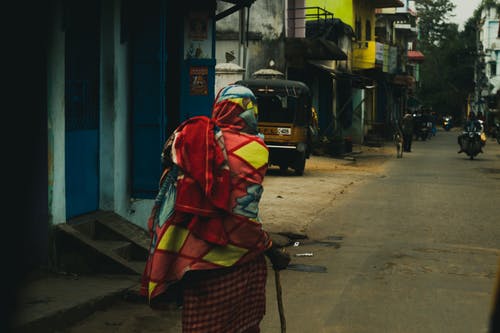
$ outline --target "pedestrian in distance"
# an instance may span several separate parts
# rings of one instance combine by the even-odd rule
[[[181,123],[166,142],[161,155],[164,169],[159,182],[159,191],[147,225],[151,235],[151,248],[142,279],[141,294],[147,297],[151,305],[163,297],[177,298],[178,304],[182,306],[182,322],[183,332],[215,333],[260,332],[259,325],[265,313],[266,297],[267,256],[276,272],[286,268],[290,260],[289,254],[277,247],[264,229],[259,217],[258,209],[263,189],[262,183],[268,166],[268,148],[257,132],[257,109],[256,98],[250,89],[237,85],[230,85],[221,89],[215,100],[211,117],[195,116]]]
[[[401,128],[403,136],[403,148],[404,152],[411,152],[411,149],[414,131],[414,122],[413,115],[408,111],[407,111],[402,118],[401,123]]]

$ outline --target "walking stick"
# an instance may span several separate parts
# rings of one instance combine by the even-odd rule
[[[275,269],[274,271],[275,275],[275,281],[277,297],[278,308],[279,312],[281,329],[281,333],[285,333],[286,331],[286,324],[283,306],[282,297],[282,292],[280,278],[279,270]]]

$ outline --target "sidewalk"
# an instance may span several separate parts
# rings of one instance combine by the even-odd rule
[[[18,313],[14,320],[14,332],[33,332],[40,333],[57,332],[70,324],[84,318],[98,309],[108,306],[129,289],[137,289],[140,277],[132,275],[90,275],[86,276],[66,275],[51,273],[41,273],[36,278],[29,282],[23,287],[21,292],[18,296]]]

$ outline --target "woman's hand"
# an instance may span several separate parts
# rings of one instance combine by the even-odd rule
[[[269,258],[273,266],[274,271],[275,270],[281,270],[286,269],[286,268],[291,260],[291,258],[288,252],[283,248],[279,248],[273,244],[269,249],[265,251],[266,256]]]

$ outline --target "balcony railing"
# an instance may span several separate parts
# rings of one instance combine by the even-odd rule
[[[318,7],[296,7],[292,8],[288,8],[287,27],[287,37],[305,37],[306,27],[306,21],[317,21],[321,24],[322,23],[326,24],[330,20],[334,18],[334,14],[322,8]]]

